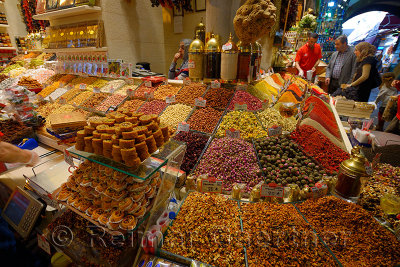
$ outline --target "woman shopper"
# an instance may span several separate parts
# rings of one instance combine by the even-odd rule
[[[355,75],[352,82],[349,84],[342,84],[340,89],[335,92],[333,96],[339,95],[343,95],[347,98],[362,102],[368,102],[369,97],[372,89],[375,88],[381,84],[381,79],[376,67],[377,65],[377,60],[375,57],[376,47],[366,42],[362,42],[357,44],[354,52],[357,58],[356,68]]]
[[[395,78],[395,74],[392,72],[387,72],[389,73],[384,73],[382,76],[382,83],[380,87],[379,88],[380,91],[375,101],[376,106],[377,104],[381,102],[381,104],[379,108],[378,117],[378,124],[376,128],[376,130],[381,131],[383,130],[384,122],[382,116],[388,102],[391,96],[395,96],[397,95],[397,91],[396,87],[392,86],[392,84]]]

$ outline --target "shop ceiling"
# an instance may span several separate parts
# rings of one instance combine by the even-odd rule
[[[398,16],[396,17],[400,17],[400,1],[398,0],[350,0],[350,3],[347,11],[344,18],[346,20],[360,14],[371,11],[385,11],[392,14]]]

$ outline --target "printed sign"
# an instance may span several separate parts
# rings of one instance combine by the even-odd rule
[[[188,123],[184,122],[180,122],[178,125],[178,127],[177,131],[179,131],[188,132],[190,128],[190,125]]]
[[[269,183],[271,184],[263,184],[261,188],[261,196],[264,197],[272,197],[283,198],[284,196],[284,187],[279,187],[275,184],[273,183]]]
[[[241,110],[243,111],[247,111],[247,104],[241,103],[235,103],[234,109],[235,111],[239,111]]]
[[[94,93],[100,93],[100,88],[98,87],[94,87],[93,90]]]
[[[168,104],[176,102],[175,95],[169,95],[171,96],[167,96],[166,99],[166,103]]]
[[[217,80],[215,80],[211,82],[211,88],[220,88],[221,87],[221,83]]]
[[[201,107],[205,107],[206,105],[206,100],[201,97],[197,98],[195,100],[195,106]]]
[[[73,162],[73,158],[69,152],[70,151],[65,150],[64,153],[64,158],[65,160],[70,166],[75,167],[74,160]]]
[[[237,90],[240,90],[247,91],[248,87],[248,85],[246,84],[237,84]]]
[[[278,126],[275,125],[268,129],[268,135],[271,137],[275,136],[279,136],[282,132],[282,127]]]
[[[79,88],[82,90],[85,90],[87,88],[86,84],[82,84],[84,83],[80,84]]]
[[[150,81],[145,81],[144,85],[147,87],[152,87],[152,82]]]
[[[190,69],[194,69],[195,67],[195,62],[193,60],[189,60],[188,63],[188,68]]]
[[[311,188],[312,196],[314,198],[318,198],[323,196],[326,195],[327,191],[327,185],[325,184],[320,183],[316,183],[316,186]]]
[[[134,95],[134,90],[132,89],[127,89],[127,93],[128,97],[133,97]]]
[[[191,84],[191,82],[190,78],[186,78],[183,80],[183,84],[186,86]]]
[[[147,91],[145,92],[144,93],[144,97],[147,99],[145,100],[152,99],[154,98],[154,92],[152,91]]]
[[[226,43],[228,44],[224,44],[222,47],[223,52],[224,51],[233,49],[232,48],[232,43]]]
[[[49,242],[46,239],[43,235],[37,234],[38,246],[44,250],[44,251],[50,255],[51,255],[51,251]]]
[[[204,193],[222,193],[222,188],[223,184],[222,180],[218,180],[212,177],[211,177],[207,180],[202,180],[202,186],[201,191]]]
[[[240,131],[233,128],[232,128],[230,129],[229,129],[225,131],[225,135],[226,137],[235,138],[240,138]]]

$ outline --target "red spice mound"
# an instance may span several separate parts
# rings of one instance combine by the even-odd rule
[[[296,131],[292,132],[291,137],[294,141],[300,145],[305,153],[312,157],[316,160],[330,173],[338,171],[340,163],[345,160],[349,158],[349,154],[345,152],[341,149],[335,145],[326,137],[320,132],[314,128],[310,126],[306,125],[301,125]]]

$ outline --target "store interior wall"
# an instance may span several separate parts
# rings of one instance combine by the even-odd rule
[[[2,28],[1,32],[8,32],[11,39],[12,45],[14,47],[16,47],[15,38],[14,39],[15,36],[20,37],[24,37],[28,34],[20,12],[20,1],[18,0],[8,0],[6,1],[2,1],[2,4],[0,4],[0,11],[6,14],[7,19],[9,27],[7,28]]]
[[[162,8],[163,27],[164,31],[163,33],[164,41],[163,39],[164,45],[165,65],[162,72],[168,75],[168,70],[174,56],[174,54],[178,52],[180,40],[188,38],[188,39],[192,39],[195,37],[194,34],[195,28],[200,22],[203,18],[203,23],[205,22],[206,16],[206,12],[204,11],[200,12],[184,13],[183,20],[183,29],[182,33],[174,33],[173,10],[166,8]],[[178,68],[181,62],[178,60]]]

